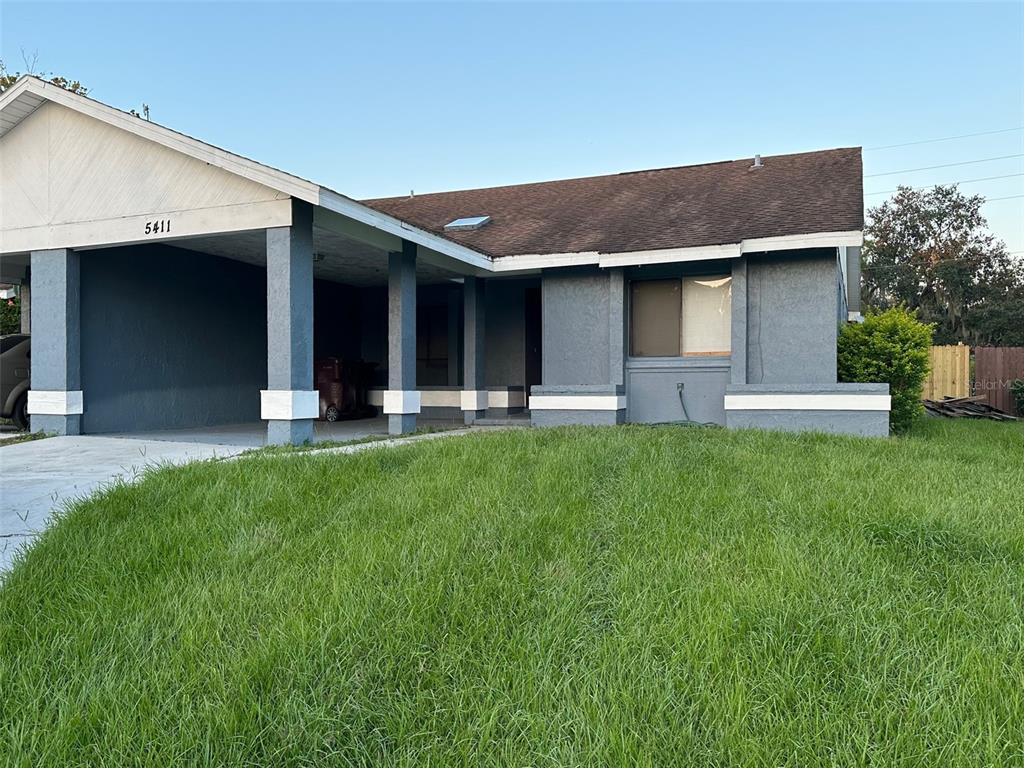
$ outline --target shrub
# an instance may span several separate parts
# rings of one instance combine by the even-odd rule
[[[1012,392],[1018,414],[1024,416],[1024,379],[1015,379],[1011,385],[1011,392]]]
[[[15,333],[20,332],[20,306],[18,298],[11,299],[0,299],[0,335]]]
[[[918,321],[913,313],[904,308],[894,308],[881,313],[867,315],[863,323],[852,323],[843,327],[838,340],[838,371],[840,382],[881,382],[889,384],[892,401],[890,416],[890,430],[897,433],[905,431],[923,411],[921,402],[922,387],[929,370],[929,351],[932,339],[932,325]]]

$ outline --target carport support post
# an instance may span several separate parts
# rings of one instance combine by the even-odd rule
[[[484,344],[485,330],[485,284],[483,278],[466,276],[464,280],[464,380],[462,396],[462,407],[465,424],[471,424],[476,420],[484,417],[488,403],[488,394],[486,389]]]
[[[384,397],[384,411],[388,416],[388,429],[390,434],[396,435],[414,431],[416,427],[416,416],[420,411],[420,394],[416,389],[416,269],[417,247],[415,243],[402,240],[402,252],[389,252],[388,303],[388,388]]]
[[[267,420],[267,444],[299,444],[311,441],[313,437],[313,421],[319,414],[319,398],[313,387],[313,264],[312,207],[305,202],[293,201],[292,226],[267,229],[267,301],[268,389],[261,393],[261,417]]]
[[[20,322],[20,332],[28,335],[31,331],[31,288],[27,278],[19,287]]]
[[[31,307],[31,327],[34,332],[31,367],[31,385],[28,406],[32,431],[71,435],[80,435],[83,409],[83,394],[81,390],[80,341],[80,255],[69,249],[32,251],[30,269],[35,290]]]

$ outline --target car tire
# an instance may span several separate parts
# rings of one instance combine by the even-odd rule
[[[16,402],[12,411],[12,421],[19,430],[27,430],[29,426],[29,415],[27,409],[27,393],[23,393]]]

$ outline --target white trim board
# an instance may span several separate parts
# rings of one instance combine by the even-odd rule
[[[83,392],[79,390],[75,391],[51,390],[41,390],[29,389],[28,394],[27,410],[30,415],[76,415],[83,414],[84,410]]]
[[[613,411],[622,410],[627,407],[627,397],[620,395],[537,395],[529,397],[529,410]]]
[[[481,411],[486,410],[488,403],[488,392],[484,390],[462,390],[460,394],[460,402],[461,410],[466,411]]]
[[[151,242],[165,243],[189,237],[245,231],[292,225],[291,200],[283,199],[209,208],[151,213],[124,217],[0,231],[0,252],[9,253],[60,248],[83,248]],[[170,226],[170,233],[145,234],[146,225],[154,222],[167,222]]]
[[[261,390],[261,419],[268,420],[294,420],[315,419],[319,417],[319,391],[287,390]]]
[[[489,407],[494,408],[511,408],[524,407],[526,402],[526,394],[524,390],[493,390],[488,392],[487,402]]]
[[[855,411],[889,411],[891,407],[891,396],[887,394],[866,393],[862,394],[804,393],[778,393],[752,394],[726,394],[724,400],[725,410],[798,410]]]
[[[824,232],[786,236],[748,239],[737,243],[693,247],[608,253],[596,251],[568,253],[514,255],[496,258],[493,262],[492,272],[509,273],[550,268],[592,265],[606,268],[739,258],[743,254],[825,247],[834,248],[860,246],[863,241],[863,232],[858,231]]]
[[[394,390],[385,390],[383,393],[383,412],[388,415],[397,414],[417,414],[421,412],[421,392],[414,390],[410,391]]]
[[[420,407],[442,407],[459,408],[463,410],[484,410],[489,407],[496,408],[524,407],[526,399],[525,392],[516,390],[496,390],[423,389],[415,391],[420,395]],[[367,400],[368,404],[379,407],[384,406],[386,390],[378,388],[368,390]]]

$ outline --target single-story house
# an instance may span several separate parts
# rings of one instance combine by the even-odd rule
[[[846,148],[531,184],[361,201],[27,76],[0,96],[0,279],[31,286],[32,382],[29,404],[33,429],[69,434],[169,429],[264,420],[270,443],[309,440],[319,405],[313,379],[315,359],[362,360],[372,365],[371,402],[383,408],[393,434],[414,429],[418,415],[453,414],[469,423],[523,411],[534,425],[693,422],[885,435],[890,397],[885,386],[837,384],[836,329],[857,311],[863,206],[861,149]]]

